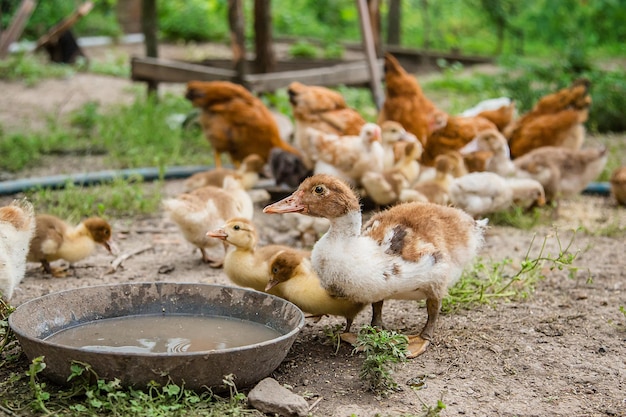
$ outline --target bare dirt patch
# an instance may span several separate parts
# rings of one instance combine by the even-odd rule
[[[514,267],[519,265],[531,247],[531,256],[536,255],[545,238],[547,254],[557,255],[561,245],[569,242],[575,229],[584,228],[577,232],[570,250],[578,254],[574,263],[579,269],[574,278],[568,278],[566,270],[544,268],[545,277],[528,298],[443,315],[440,319],[433,344],[425,354],[402,365],[394,375],[402,390],[385,399],[366,391],[358,376],[363,358],[344,345],[336,353],[324,334],[324,327],[342,323],[341,318],[327,317],[318,322],[308,321],[287,357],[273,375],[281,383],[306,396],[311,404],[319,400],[312,413],[317,416],[359,416],[420,414],[424,404],[434,406],[440,398],[447,406],[443,416],[626,416],[626,317],[618,309],[626,304],[626,259],[623,233],[616,237],[597,236],[593,232],[626,225],[626,210],[616,206],[610,197],[583,195],[564,202],[553,226],[543,226],[527,231],[504,227],[491,227],[480,255],[487,262],[512,258]],[[99,284],[152,281],[194,282],[230,284],[222,269],[213,269],[200,262],[200,255],[184,239],[174,224],[162,212],[149,217],[113,219],[114,237],[122,253],[147,245],[151,248],[126,260],[116,272],[110,273],[112,257],[103,250],[75,265],[69,277],[61,279],[47,278],[36,264],[31,264],[12,301],[15,305],[51,292]],[[5,128],[24,126],[51,110],[63,111],[84,101],[97,100],[113,105],[131,100],[131,81],[78,73],[69,80],[46,81],[33,88],[24,87],[21,83],[0,83],[1,122]],[[384,311],[387,327],[404,332],[419,332],[425,321],[425,309],[412,301],[388,301]],[[262,244],[278,241],[299,246],[305,244],[297,236],[288,234],[290,219],[260,212],[265,203],[259,203],[254,220],[261,231]],[[57,161],[46,161],[47,167],[27,172],[23,176],[49,175],[60,165]],[[182,182],[177,180],[166,183],[165,195],[175,195],[182,191]],[[416,392],[406,384],[412,377],[425,379],[425,387]],[[369,310],[365,310],[355,320],[356,327],[369,323]],[[84,160],[76,159],[72,162],[77,170],[86,165]],[[15,196],[0,196],[1,206]]]

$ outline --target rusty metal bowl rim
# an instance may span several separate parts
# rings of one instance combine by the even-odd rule
[[[277,343],[295,336],[304,327],[305,321],[304,313],[297,306],[286,299],[267,293],[248,288],[217,284],[190,282],[160,281],[147,281],[134,283],[118,283],[89,286],[58,291],[29,300],[19,305],[9,316],[8,320],[10,328],[18,336],[37,343],[70,350],[79,350],[83,352],[102,353],[97,350],[80,348],[53,342],[26,334],[19,326],[15,326],[12,318],[14,314],[20,315],[20,310],[26,310],[29,304],[40,302],[46,298],[53,298],[65,293],[85,291],[101,288],[140,285],[161,285],[165,284],[201,286],[256,293],[292,306],[301,314],[296,326],[288,332],[277,337],[261,342],[230,348],[212,350],[188,352],[125,352],[107,351],[106,355],[128,357],[136,356],[141,357],[146,356],[156,358],[161,357],[186,356],[184,357],[205,356],[209,354],[218,354],[223,355],[234,352],[249,350],[254,348]],[[69,329],[76,326],[69,326],[61,330]],[[108,317],[104,319],[117,318],[115,317]],[[174,316],[183,314],[170,314]]]

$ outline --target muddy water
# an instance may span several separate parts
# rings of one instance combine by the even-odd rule
[[[261,324],[227,317],[211,316],[173,315],[140,315],[94,321],[60,331],[46,338],[47,341],[73,347],[106,352],[139,353],[174,353],[219,350],[249,345],[272,339],[280,336],[279,332]]]

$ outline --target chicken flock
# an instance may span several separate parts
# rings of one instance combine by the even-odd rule
[[[338,315],[346,319],[344,339],[353,342],[352,323],[357,314],[371,304],[373,326],[383,326],[382,309],[385,299],[426,300],[427,322],[419,334],[409,336],[410,358],[423,353],[432,339],[442,299],[480,249],[490,214],[515,207],[525,209],[559,201],[579,193],[603,171],[608,155],[606,148],[584,148],[585,128],[591,102],[588,80],[576,80],[571,86],[541,98],[531,110],[517,118],[514,100],[503,98],[487,100],[458,115],[447,114],[424,94],[416,77],[406,72],[395,57],[387,53],[384,61],[386,98],[375,122],[368,121],[355,109],[349,107],[341,94],[325,87],[292,82],[287,89],[293,117],[292,135],[281,134],[278,118],[260,99],[241,86],[225,81],[189,81],[185,97],[200,110],[200,126],[214,153],[215,169],[190,176],[184,183],[185,192],[162,201],[163,210],[188,242],[199,250],[202,262],[222,270],[234,284],[286,298],[311,315]],[[38,262],[49,275],[63,276],[65,272],[51,267],[50,262],[60,259],[73,263],[90,255],[99,244],[113,254],[112,227],[102,218],[89,218],[75,226],[53,216],[37,214],[29,202],[20,200],[0,209],[0,291],[8,300],[25,274],[25,262]],[[307,215],[323,235],[307,250],[277,244],[261,246],[253,218],[255,201],[250,193],[264,175],[292,194],[263,208],[266,214]],[[612,193],[620,204],[625,204],[626,173],[622,167],[611,178]],[[369,199],[379,210],[362,225],[361,201]],[[229,157],[233,168],[222,166],[223,153]]]

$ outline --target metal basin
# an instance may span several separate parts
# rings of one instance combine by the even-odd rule
[[[287,354],[304,323],[304,316],[301,310],[290,302],[268,294],[242,288],[208,284],[157,282],[94,286],[54,293],[21,304],[9,317],[9,323],[29,360],[43,355],[46,366],[42,374],[59,385],[67,384],[71,362],[78,361],[91,365],[98,377],[109,380],[117,378],[126,386],[142,389],[152,380],[164,385],[170,381],[197,390],[207,387],[218,390],[222,387],[224,375],[233,374],[235,383],[239,388],[251,385],[266,377],[278,367]],[[49,342],[43,339],[61,330],[102,319],[155,314],[181,314],[237,318],[265,325],[277,331],[280,336],[264,342],[234,348],[197,352],[155,353],[130,353],[94,351]]]

